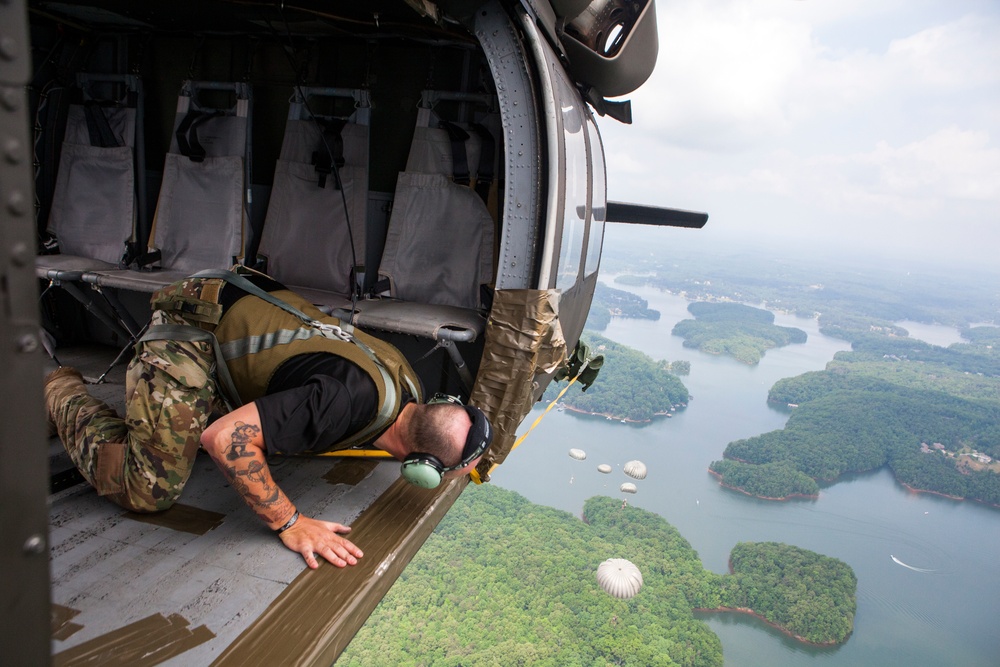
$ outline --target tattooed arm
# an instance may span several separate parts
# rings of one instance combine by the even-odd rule
[[[296,511],[294,505],[273,480],[266,459],[259,413],[254,403],[249,403],[217,420],[202,433],[201,442],[236,491],[246,503],[269,528],[275,530],[286,524]],[[286,547],[301,554],[310,568],[318,567],[317,554],[339,567],[356,564],[363,552],[339,534],[349,532],[350,528],[337,523],[317,520],[301,515],[293,526],[279,535]]]

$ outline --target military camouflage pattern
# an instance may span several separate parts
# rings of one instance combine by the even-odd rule
[[[224,408],[212,376],[213,356],[209,343],[180,341],[146,341],[138,344],[126,377],[126,414],[124,420],[109,406],[88,394],[84,384],[73,376],[58,378],[46,386],[46,401],[60,438],[77,467],[98,492],[127,509],[140,512],[151,512],[167,509],[178,499],[190,475],[202,433],[212,412]],[[152,324],[187,324],[181,317],[154,310]]]

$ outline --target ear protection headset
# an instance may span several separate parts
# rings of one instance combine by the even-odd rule
[[[401,476],[410,483],[423,488],[434,489],[440,484],[445,473],[463,468],[485,452],[492,440],[492,429],[484,413],[479,408],[462,404],[461,400],[454,396],[442,394],[436,394],[427,401],[427,405],[450,403],[462,406],[470,418],[471,424],[462,453],[462,459],[455,465],[446,467],[436,456],[426,453],[414,452],[407,456],[401,467]]]

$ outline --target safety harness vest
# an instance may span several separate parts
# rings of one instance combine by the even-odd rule
[[[153,325],[140,341],[169,339],[209,342],[215,351],[216,378],[224,396],[233,408],[264,395],[271,378],[281,363],[298,354],[317,352],[331,353],[353,362],[372,378],[378,390],[378,410],[374,419],[357,433],[336,444],[337,448],[348,448],[371,441],[394,421],[401,407],[401,396],[403,387],[418,401],[422,399],[416,374],[401,353],[392,346],[320,311],[303,298],[288,290],[267,293],[242,276],[230,271],[212,270],[202,272],[157,291],[151,298],[151,308],[181,315],[191,325]],[[247,293],[224,312],[218,298],[224,283],[229,283]]]

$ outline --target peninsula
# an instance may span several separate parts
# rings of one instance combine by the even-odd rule
[[[1000,506],[1000,328],[976,326],[964,334],[968,342],[943,348],[911,339],[879,335],[858,336],[851,352],[839,352],[826,369],[778,381],[769,391],[769,402],[796,405],[784,429],[729,443],[722,461],[715,461],[710,468],[722,477],[723,483],[761,498],[784,498],[808,491],[808,478],[817,482],[832,482],[845,473],[870,471],[887,464],[900,483],[911,489]]]

